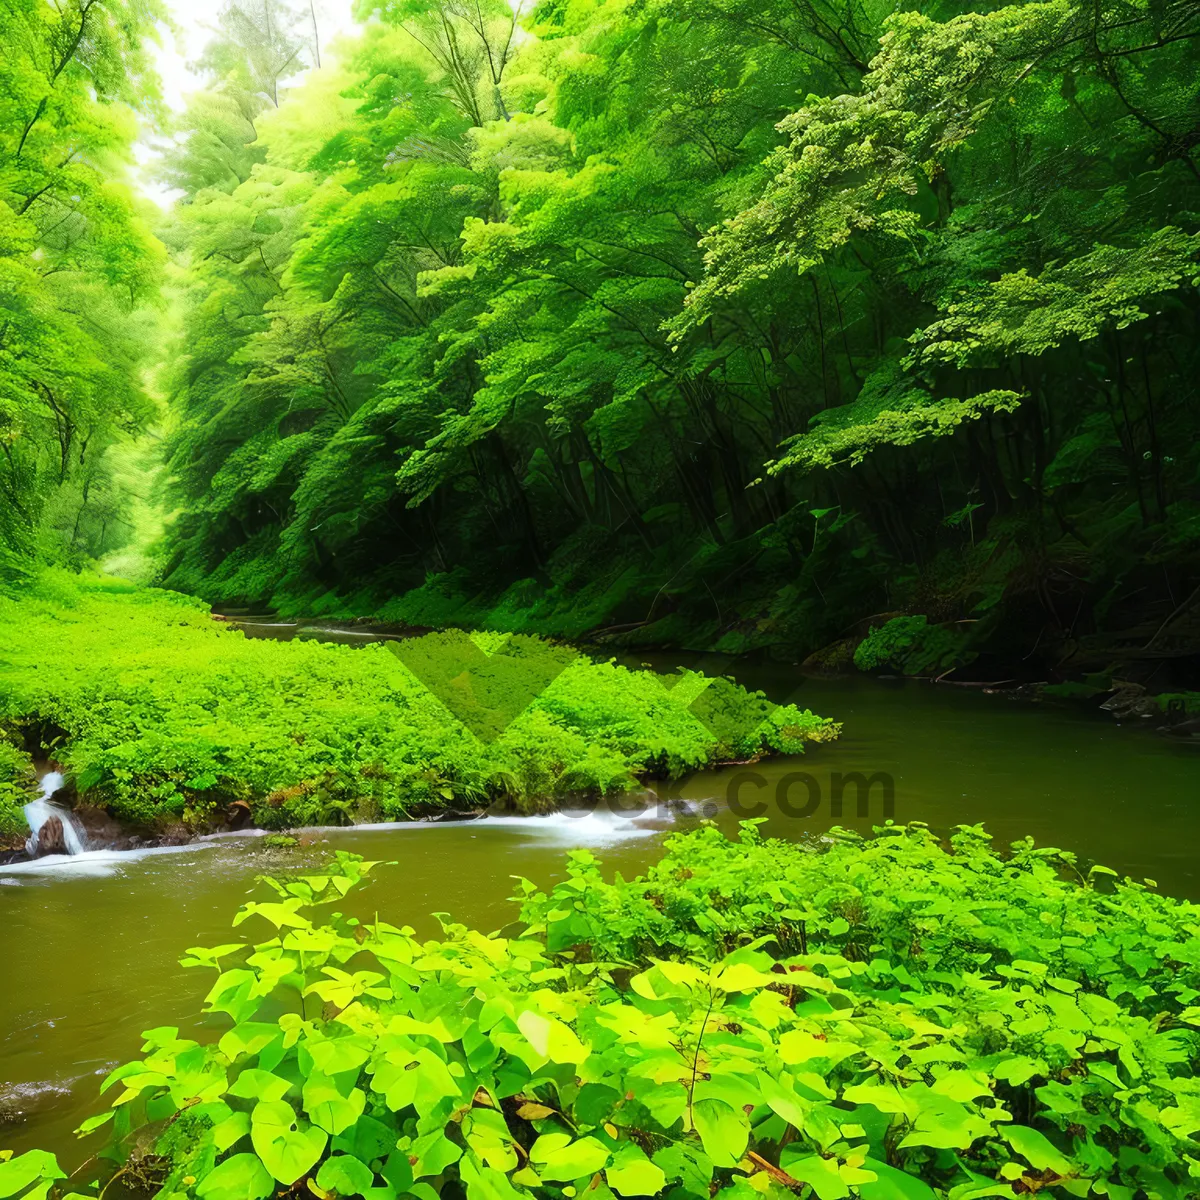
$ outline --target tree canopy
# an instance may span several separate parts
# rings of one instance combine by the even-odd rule
[[[36,553],[56,558],[99,554],[120,513],[106,451],[117,441],[145,428],[154,410],[142,373],[153,357],[153,316],[166,256],[147,219],[147,204],[129,188],[129,171],[139,118],[161,118],[160,92],[147,45],[165,12],[158,0],[10,0],[0,18],[0,452],[0,574],[13,572]]]
[[[183,197],[157,229],[171,262],[170,342],[160,356],[172,522],[160,551],[165,582],[209,598],[318,614],[377,614],[432,624],[483,622],[565,635],[609,628],[628,638],[739,650],[766,644],[814,649],[858,617],[898,608],[996,633],[1010,611],[1049,647],[1096,628],[1167,616],[1200,580],[1195,551],[1198,140],[1197,9],[1174,0],[924,5],[910,12],[870,0],[547,0],[530,8],[480,0],[359,0],[359,34],[323,48],[313,9],[248,0],[224,7],[162,175]],[[28,43],[27,57],[7,56],[5,299],[4,475],[13,547],[55,479],[85,478],[78,452],[147,423],[143,302],[155,294],[164,256],[108,162],[128,154],[131,111],[154,109],[142,45],[154,8],[85,2],[57,15],[34,4],[7,25]],[[86,121],[89,154],[71,157]]]

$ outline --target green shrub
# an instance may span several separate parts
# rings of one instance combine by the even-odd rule
[[[820,854],[804,854],[789,842],[759,839],[753,822],[745,822],[740,843],[731,843],[712,827],[667,840],[668,855],[638,880],[606,882],[597,859],[586,849],[570,853],[567,878],[546,895],[525,881],[521,919],[545,934],[552,952],[584,946],[595,958],[625,960],[666,956],[720,956],[750,941],[770,935],[787,949],[816,948],[866,963],[886,962],[882,986],[893,987],[890,972],[896,966],[942,984],[959,972],[1011,974],[1019,960],[1052,966],[1056,977],[1103,986],[1111,998],[1141,1003],[1143,991],[1157,1004],[1173,995],[1184,1008],[1200,996],[1200,941],[1195,941],[1200,908],[1161,898],[1145,886],[1124,882],[1117,899],[1095,885],[1114,873],[1099,865],[1083,871],[1071,852],[1037,847],[1027,838],[1000,855],[981,826],[961,826],[945,844],[923,825],[884,826],[872,840],[838,829]],[[1155,930],[1158,957],[1146,954],[1147,929]]]
[[[908,675],[923,675],[942,671],[969,662],[974,656],[966,651],[966,638],[962,633],[942,625],[930,625],[926,616],[897,616],[878,628],[873,628],[855,650],[853,660],[859,670],[866,671],[889,667]]]
[[[227,1026],[215,1044],[197,1044],[169,1025],[145,1033],[144,1057],[113,1071],[102,1087],[112,1106],[81,1126],[83,1136],[106,1129],[109,1144],[71,1178],[76,1198],[117,1169],[173,1200],[261,1200],[289,1188],[294,1196],[492,1200],[638,1197],[837,1200],[960,1200],[1031,1193],[1121,1199],[1194,1196],[1200,1122],[1198,906],[1167,900],[1125,880],[1099,891],[1103,871],[1075,877],[1072,856],[1019,843],[1010,859],[995,855],[978,829],[962,829],[947,847],[920,827],[887,830],[876,842],[837,842],[824,853],[763,841],[747,826],[739,848],[709,830],[677,838],[648,878],[602,885],[582,859],[550,898],[527,886],[526,913],[540,919],[510,939],[446,923],[443,939],[420,943],[409,927],[315,911],[354,903],[345,895],[377,865],[340,852],[330,874],[271,879],[272,899],[245,903],[233,923],[255,922],[254,941],[191,949],[183,965],[216,972],[205,1006]],[[0,1166],[0,1196],[43,1196],[65,1173],[37,1151]]]
[[[837,726],[812,714],[776,705],[731,683],[684,671],[670,678],[591,659],[532,636],[435,634],[398,645],[342,646],[253,640],[212,620],[202,602],[167,592],[49,571],[24,601],[0,599],[0,638],[7,649],[0,667],[0,719],[33,720],[66,733],[58,753],[87,797],[128,821],[149,824],[170,819],[201,825],[230,804],[247,804],[258,825],[273,829],[407,815],[422,808],[478,804],[505,797],[526,809],[546,807],[573,793],[615,793],[647,773],[673,777],[714,762],[775,751],[799,752],[806,742],[836,736]]]
[[[0,732],[0,847],[23,843],[29,831],[22,807],[36,797],[37,791],[33,766],[29,756],[6,740]]]

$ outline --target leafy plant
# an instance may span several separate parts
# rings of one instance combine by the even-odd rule
[[[150,824],[175,820],[201,827],[238,804],[266,829],[349,822],[503,799],[527,808],[552,806],[568,795],[613,793],[647,774],[673,777],[709,763],[777,751],[799,754],[807,743],[838,736],[836,724],[791,706],[779,707],[731,682],[686,671],[667,677],[590,658],[534,638],[429,635],[409,650],[419,674],[382,644],[359,647],[252,640],[211,620],[204,604],[181,595],[51,571],[21,601],[0,599],[0,634],[7,648],[0,670],[0,719],[38,720],[65,735],[57,754],[75,777],[80,792],[126,820]],[[515,704],[510,671],[549,656],[557,662],[553,674],[532,678]]]
[[[966,639],[963,634],[944,626],[930,625],[926,616],[896,616],[879,628],[873,627],[854,651],[854,664],[860,670],[867,671],[889,666],[910,675],[919,675],[941,670],[969,661],[972,656],[966,649]]]
[[[1190,1195],[1200,1122],[1195,1068],[1200,1054],[1196,906],[1162,898],[1097,868],[1071,881],[1072,856],[1020,842],[1009,859],[994,853],[979,829],[960,829],[947,848],[920,826],[882,829],[876,841],[837,841],[824,853],[759,840],[749,823],[735,846],[710,829],[675,838],[648,879],[599,886],[580,861],[550,899],[526,890],[526,916],[548,915],[509,939],[446,923],[442,939],[420,943],[409,928],[341,913],[377,865],[340,852],[328,874],[268,879],[273,899],[245,903],[234,922],[263,926],[267,940],[191,949],[184,965],[216,972],[205,1006],[229,1022],[216,1044],[197,1044],[169,1026],[147,1032],[142,1057],[114,1071],[102,1085],[112,1105],[80,1127],[85,1137],[106,1129],[108,1173],[154,1178],[160,1196],[262,1200],[280,1188],[301,1187],[319,1197],[572,1197],[585,1190],[605,1196],[814,1196],[821,1200],[1007,1195],[1041,1191],[1073,1196]],[[53,1159],[33,1152],[0,1166],[0,1197],[46,1195],[62,1175]],[[637,954],[613,907],[633,919],[671,879]],[[762,895],[765,865],[783,868],[782,890]],[[679,907],[687,896],[718,914],[705,921]],[[563,920],[577,918],[590,941],[561,937]],[[773,905],[774,929],[756,934]]]
[[[28,826],[23,813],[23,806],[36,797],[35,775],[30,757],[6,740],[0,732],[0,845],[7,843],[23,843],[28,832]]]

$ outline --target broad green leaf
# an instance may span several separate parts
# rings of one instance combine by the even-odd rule
[[[373,1048],[373,1041],[369,1036],[358,1034],[350,1036],[317,1040],[312,1038],[305,1043],[317,1069],[325,1075],[337,1075],[361,1067],[368,1059]]]
[[[106,1124],[116,1116],[116,1110],[110,1109],[87,1119],[74,1131],[79,1136],[85,1136]]]
[[[356,1087],[346,1089],[345,1094],[335,1081],[319,1072],[314,1072],[304,1083],[302,1094],[304,1108],[313,1123],[333,1135],[339,1135],[355,1124],[364,1111],[366,1099],[365,1093]]]
[[[342,1196],[365,1195],[374,1183],[374,1174],[368,1166],[353,1156],[345,1155],[335,1155],[322,1164],[317,1176],[317,1185],[325,1190]]]
[[[851,1194],[850,1188],[842,1178],[836,1159],[827,1159],[817,1155],[799,1153],[791,1155],[789,1146],[781,1157],[781,1167],[794,1178],[810,1186],[821,1200],[841,1200]]]
[[[548,1134],[540,1136],[530,1151],[530,1161],[543,1179],[567,1182],[591,1175],[605,1167],[610,1159],[610,1150],[591,1135],[573,1140],[569,1134]]]
[[[869,1157],[864,1160],[863,1166],[874,1173],[877,1178],[873,1181],[858,1184],[859,1195],[863,1200],[935,1200],[936,1194],[925,1182],[915,1176]]]
[[[195,1189],[198,1200],[264,1200],[273,1193],[274,1185],[271,1174],[255,1154],[242,1153],[225,1160],[200,1180]]]
[[[520,1014],[517,1021],[518,1027],[539,1055],[554,1062],[576,1064],[581,1063],[588,1056],[589,1050],[566,1024],[553,1017],[547,1018],[530,1009]]]
[[[666,1183],[665,1171],[649,1160],[641,1149],[631,1143],[626,1143],[618,1149],[605,1173],[610,1188],[620,1196],[653,1196],[663,1189]]]
[[[414,1178],[439,1175],[447,1168],[459,1160],[463,1152],[462,1147],[452,1141],[439,1129],[432,1131],[417,1138],[410,1147],[409,1154],[418,1160],[413,1166]]]
[[[251,1113],[251,1137],[255,1150],[265,1166],[278,1181],[289,1186],[311,1169],[318,1160],[326,1145],[328,1138],[324,1130],[300,1122],[290,1104],[281,1100],[260,1102]]]
[[[396,1145],[397,1135],[394,1129],[374,1117],[363,1115],[350,1127],[332,1140],[332,1150],[348,1153],[368,1163],[385,1156]]]
[[[460,1160],[459,1172],[466,1189],[468,1200],[518,1200],[530,1193],[514,1187],[505,1174],[477,1162],[468,1154]],[[413,1189],[423,1185],[417,1184]]]
[[[911,1131],[899,1143],[901,1148],[921,1146],[937,1149],[967,1149],[978,1139],[989,1135],[993,1129],[987,1121],[961,1104],[926,1090],[919,1100],[920,1106]],[[924,1085],[914,1085],[909,1093],[917,1092]]]
[[[268,1101],[277,1101],[282,1099],[293,1086],[288,1081],[270,1072],[255,1068],[242,1071],[228,1090],[228,1094],[238,1098]]]
[[[259,1053],[282,1035],[280,1028],[277,1024],[265,1022],[243,1022],[224,1034],[218,1044],[221,1051],[234,1063],[241,1055],[253,1055]]]
[[[762,971],[746,963],[736,963],[722,968],[713,975],[713,986],[723,991],[733,993],[760,989],[779,982],[779,977]]]
[[[717,1167],[735,1167],[745,1153],[749,1136],[749,1124],[745,1114],[722,1100],[709,1099],[696,1102],[692,1107],[693,1122],[706,1152]]]
[[[1071,1162],[1041,1133],[1026,1126],[1012,1125],[1003,1127],[1002,1135],[1008,1143],[1034,1167],[1039,1170],[1051,1170],[1061,1176],[1067,1176],[1078,1172]]]
[[[218,1154],[224,1153],[239,1140],[250,1133],[251,1124],[249,1114],[244,1112],[235,1112],[213,1127],[211,1134],[213,1142]]]
[[[67,1174],[60,1169],[54,1156],[41,1150],[31,1150],[6,1162],[0,1162],[0,1200],[17,1195],[35,1181],[44,1180],[48,1182],[67,1178]]]

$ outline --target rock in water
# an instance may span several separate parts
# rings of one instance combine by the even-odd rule
[[[57,816],[51,816],[44,823],[38,831],[37,844],[34,853],[35,858],[44,857],[50,855],[65,855],[69,853],[66,843],[66,836],[63,820]]]

